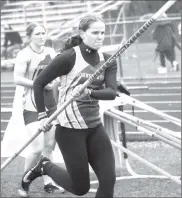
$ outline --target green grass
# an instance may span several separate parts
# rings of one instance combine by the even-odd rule
[[[141,78],[141,77],[150,76],[159,75],[157,72],[157,67],[160,67],[159,56],[154,61],[155,57],[155,52],[156,44],[154,43],[143,43],[145,44],[135,42],[123,53],[122,58],[122,64],[123,76],[125,77],[129,76],[133,76]],[[176,59],[179,63],[181,68],[181,51],[175,48],[176,54]],[[170,68],[170,64],[167,60],[166,62],[166,65],[169,70]],[[169,72],[172,73],[180,73],[178,72]],[[132,56],[135,55],[137,56]]]
[[[115,187],[115,197],[181,197],[181,186],[169,179],[134,179],[130,180],[125,180],[117,181]],[[181,152],[178,150],[168,145],[161,142],[133,142],[128,144],[128,148],[135,153],[153,163],[173,175],[180,176],[181,174]],[[24,163],[24,159],[19,157],[6,167],[2,173],[1,178],[1,197],[18,197],[17,190],[20,184],[21,177]],[[30,197],[79,197],[67,192],[63,194],[56,193],[52,194],[48,194],[43,191],[43,183],[42,178],[38,178],[37,180],[33,182],[30,192]],[[134,159],[129,156],[129,161],[133,169],[139,174],[160,174],[155,171],[149,168],[145,165]],[[126,169],[117,169],[117,176],[125,176],[129,175]],[[82,197],[94,197],[95,193],[89,193]],[[95,175],[92,174],[90,178],[95,179]],[[97,187],[95,184],[92,188]],[[2,158],[2,163],[4,160]]]

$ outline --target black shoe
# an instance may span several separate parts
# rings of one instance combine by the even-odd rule
[[[43,167],[42,163],[46,161],[50,161],[49,159],[43,156],[42,155],[38,163],[31,169],[27,170],[24,174],[22,178],[21,185],[22,189],[27,192],[29,191],[29,187],[32,182],[33,181],[38,177],[42,176],[44,174],[43,171]]]
[[[59,191],[60,193],[64,193],[64,189],[60,189],[52,184],[53,183],[50,183],[44,186],[44,191],[51,194],[55,192],[53,191]]]

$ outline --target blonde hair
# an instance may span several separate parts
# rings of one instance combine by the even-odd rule
[[[46,30],[44,26],[39,24],[40,23],[33,22],[29,24],[26,29],[26,34],[29,38],[30,37],[34,29],[39,26],[43,27],[46,32]]]

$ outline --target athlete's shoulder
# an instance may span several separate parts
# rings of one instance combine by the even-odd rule
[[[29,47],[24,47],[23,49],[18,52],[18,54],[25,55],[23,54],[28,54],[29,52]]]
[[[48,52],[55,52],[55,50],[51,47],[47,47],[47,45],[44,49]]]
[[[106,61],[110,58],[111,58],[112,55],[107,53],[103,52],[104,60]],[[116,60],[111,60],[111,64],[117,66],[117,64]]]
[[[57,54],[55,50],[51,47],[45,47],[45,51],[47,55],[48,54],[52,57],[50,58],[54,58],[56,55]]]
[[[30,58],[30,52],[28,47],[26,47],[24,48],[17,53],[17,55],[16,59],[29,60]]]
[[[105,59],[106,60],[110,58],[112,56],[110,54],[103,52],[102,52]]]
[[[67,58],[70,59],[70,58],[75,56],[76,54],[75,49],[74,48],[70,48],[70,49],[65,50],[58,54],[58,56],[59,56],[63,57],[67,59]]]

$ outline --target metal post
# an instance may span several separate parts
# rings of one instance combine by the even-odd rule
[[[119,72],[119,78],[122,78],[123,76],[122,62],[121,54],[118,58]]]
[[[45,11],[45,2],[44,1],[40,3],[42,3],[42,9],[43,23],[44,27],[47,28],[46,14]]]
[[[112,37],[113,39],[112,34],[112,28],[110,24],[109,25],[109,33],[110,37],[109,35],[110,39],[110,43],[112,46],[113,42],[113,41]],[[111,20],[111,11],[109,9],[108,13],[108,16],[109,22],[113,22]]]
[[[127,149],[126,136],[125,124],[124,123],[120,121],[121,134],[122,142],[123,147]],[[128,156],[124,151],[123,153],[124,155],[124,159],[127,159],[128,157]],[[123,106],[119,106],[119,110],[123,112]]]
[[[135,50],[136,48],[135,53],[136,53],[135,57],[137,62],[138,70],[138,75],[140,82],[142,79],[142,75],[143,77],[140,63],[139,55],[140,56],[138,52],[139,51],[138,46],[139,41],[137,39],[135,46]],[[135,26],[134,33],[138,28],[138,23],[135,23],[134,28]]]
[[[26,8],[27,7],[23,6],[23,14],[24,18],[25,30],[27,26],[26,11]]]
[[[127,40],[127,32],[126,19],[126,11],[125,13],[126,9],[126,6],[128,5],[124,4],[123,5],[123,26],[124,38],[124,42],[128,41]],[[124,52],[126,59],[128,59],[128,55],[127,51],[128,53],[127,49],[125,53]]]
[[[113,30],[112,35],[113,37],[116,32],[118,25],[117,23],[120,21],[121,16],[123,12],[123,5],[121,5],[120,11],[117,18],[116,23]]]
[[[91,12],[91,8],[92,6],[91,7],[92,2],[91,1],[87,1],[87,12]]]

